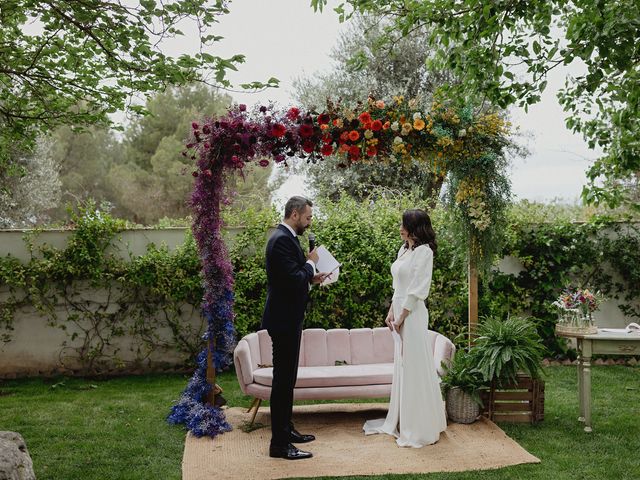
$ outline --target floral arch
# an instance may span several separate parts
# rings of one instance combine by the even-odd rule
[[[456,107],[435,102],[427,113],[415,101],[396,96],[390,103],[371,98],[353,108],[330,103],[324,112],[304,112],[296,106],[280,112],[272,106],[257,106],[250,112],[245,105],[235,105],[223,116],[192,124],[192,138],[184,154],[196,162],[194,187],[191,199],[194,216],[192,230],[200,252],[204,290],[202,311],[208,325],[204,338],[208,344],[198,356],[196,370],[179,400],[168,417],[169,423],[182,423],[196,436],[213,436],[231,429],[216,401],[215,374],[232,364],[235,335],[233,323],[233,284],[232,267],[221,234],[220,208],[224,198],[224,179],[228,172],[242,169],[251,162],[265,167],[271,162],[284,165],[302,158],[316,162],[331,154],[342,158],[341,166],[346,167],[356,162],[405,161],[412,158],[428,162],[433,175],[448,179],[448,202],[460,227],[469,241],[471,283],[476,262],[491,258],[492,240],[508,202],[510,194],[504,150],[508,143],[509,125],[496,113],[476,115],[471,107]],[[470,299],[470,323],[473,308]]]

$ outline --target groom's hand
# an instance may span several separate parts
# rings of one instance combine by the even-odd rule
[[[312,261],[316,264],[318,263],[319,257],[318,253],[317,252],[317,248],[315,248],[311,251],[310,251],[307,257],[307,259]]]
[[[322,272],[314,275],[311,282],[313,284],[319,284],[323,282],[330,274],[331,273]]]

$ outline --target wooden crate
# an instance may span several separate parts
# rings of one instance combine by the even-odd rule
[[[493,387],[480,393],[484,404],[482,414],[495,422],[538,423],[544,419],[544,393],[545,385],[543,380],[535,380],[527,376],[518,376],[517,384],[499,388]]]

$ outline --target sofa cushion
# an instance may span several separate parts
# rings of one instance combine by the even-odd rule
[[[393,373],[393,363],[379,363],[377,364],[353,365],[325,366],[299,367],[296,388],[375,385],[391,384]],[[262,368],[254,371],[254,381],[259,384],[267,386],[272,386],[272,368]]]

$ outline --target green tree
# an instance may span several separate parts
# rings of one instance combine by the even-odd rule
[[[36,150],[31,154],[20,156],[12,161],[23,170],[24,174],[20,176],[11,176],[0,180],[0,228],[28,228],[50,220],[49,212],[59,204],[61,193],[61,182],[59,173],[59,165],[52,153],[52,141],[41,137],[37,142]]]
[[[211,33],[212,28],[222,15],[228,13],[227,2],[223,0],[172,0],[168,1],[144,0],[133,2],[121,0],[2,0],[0,6],[0,175],[4,176],[21,170],[13,160],[16,153],[32,149],[39,134],[49,132],[58,125],[110,124],[108,114],[127,108],[142,112],[144,108],[131,104],[137,94],[147,95],[163,90],[169,85],[180,85],[195,81],[201,81],[221,86],[230,86],[224,74],[244,61],[242,54],[224,58],[211,54],[211,46],[222,38]],[[199,35],[200,51],[194,55],[182,54],[176,58],[163,53],[163,40],[183,36],[181,28],[187,28]],[[261,88],[263,84],[256,82],[242,86],[249,88]],[[278,80],[270,79],[267,84],[275,85]]]
[[[122,155],[113,160],[106,179],[108,189],[112,194],[115,214],[141,224],[152,224],[165,217],[182,218],[190,214],[188,202],[193,183],[192,173],[194,166],[193,161],[187,156],[182,155],[193,121],[223,114],[231,103],[229,96],[209,87],[197,84],[184,87],[169,89],[152,97],[146,104],[149,115],[137,118],[126,127],[121,145]],[[270,191],[268,184],[271,168],[257,168],[241,176],[229,175],[226,182],[230,199],[236,204],[234,208],[241,209],[248,205],[258,206],[270,204]]]
[[[152,224],[164,217],[178,218],[187,216],[190,211],[187,201],[192,187],[191,167],[193,162],[190,158],[181,155],[193,121],[206,116],[214,116],[225,111],[231,102],[230,97],[204,85],[191,85],[185,87],[171,88],[150,98],[145,106],[149,114],[135,119],[126,126],[121,146],[123,155],[113,161],[108,171],[106,183],[113,194],[115,214],[142,224]]]
[[[107,181],[107,175],[112,165],[122,157],[121,146],[113,132],[106,127],[90,126],[80,133],[67,126],[60,126],[50,136],[52,157],[60,171],[61,191],[62,195],[55,211],[52,216],[53,220],[63,221],[67,219],[66,205],[94,199],[104,205],[106,201],[111,205],[115,201],[111,188]]]
[[[548,71],[572,64],[583,66],[584,74],[567,78],[565,87],[557,97],[566,112],[568,127],[584,136],[591,148],[598,146],[606,153],[589,168],[588,175],[589,184],[583,189],[583,199],[593,203],[605,202],[611,207],[626,201],[640,209],[639,204],[615,186],[640,169],[640,25],[640,3],[636,0],[542,0],[508,1],[454,0],[346,0],[335,9],[343,21],[355,12],[369,14],[388,22],[383,43],[392,44],[419,28],[429,28],[428,42],[434,49],[433,63],[451,70],[462,83],[450,89],[451,98],[478,96],[504,108],[514,104],[526,107],[538,102],[546,87]],[[321,10],[327,4],[327,0],[311,0],[312,7]]]

